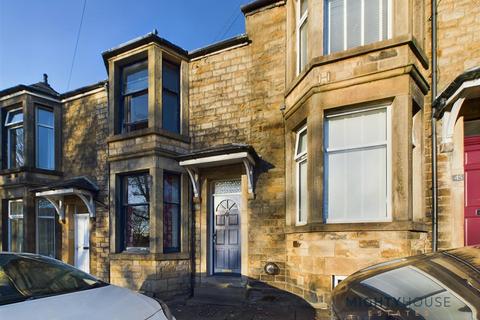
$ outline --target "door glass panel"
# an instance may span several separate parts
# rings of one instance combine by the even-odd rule
[[[225,194],[240,193],[241,191],[241,182],[238,178],[233,180],[228,180],[218,181],[214,183],[214,193],[217,194]]]

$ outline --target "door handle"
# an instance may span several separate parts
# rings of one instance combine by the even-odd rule
[[[212,239],[214,244],[216,244],[217,238],[217,234],[218,233],[214,232],[212,238],[214,239]]]
[[[480,207],[478,210],[477,208],[475,212],[477,216],[480,216]]]
[[[89,247],[88,246],[84,246],[83,249],[85,250],[89,250]]]

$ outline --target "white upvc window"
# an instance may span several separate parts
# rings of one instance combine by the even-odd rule
[[[295,157],[296,167],[296,225],[303,225],[307,223],[308,211],[308,194],[307,173],[308,169],[307,156],[307,127],[305,126],[296,133]]]
[[[23,200],[18,199],[8,201],[8,251],[13,252],[24,252],[24,225]]]
[[[325,181],[324,212],[327,223],[381,222],[391,221],[391,133],[390,106],[382,105],[368,108],[356,109],[349,111],[333,113],[326,116],[324,138],[325,152],[324,167]]]
[[[297,74],[301,72],[304,68],[307,62],[307,52],[308,30],[308,26],[307,22],[308,18],[308,0],[297,0],[297,23],[296,27],[297,43]]]
[[[24,137],[23,116],[23,112],[21,108],[7,111],[5,122],[5,126],[7,135],[7,168],[10,169],[22,167],[24,164]]]
[[[326,0],[325,8],[326,12],[325,18],[327,22],[326,27],[326,32],[327,40],[325,44],[325,54],[328,54],[371,43],[391,38],[392,6],[392,0]]]

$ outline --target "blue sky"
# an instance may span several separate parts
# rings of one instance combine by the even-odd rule
[[[244,32],[244,18],[239,6],[252,1],[245,0],[87,0],[85,13],[69,88],[67,86],[84,0],[0,0],[0,90],[19,84],[31,84],[42,80],[42,73],[48,73],[51,86],[58,91],[63,92],[106,79],[106,72],[101,56],[103,51],[136,37],[146,34],[156,28],[161,36],[189,51]]]

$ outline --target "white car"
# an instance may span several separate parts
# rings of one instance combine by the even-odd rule
[[[110,319],[115,320],[175,320],[169,309],[164,303],[127,289],[118,287],[99,280],[90,275],[57,260],[37,255],[20,253],[0,253],[0,319],[31,320],[57,320],[61,319],[80,320]]]

